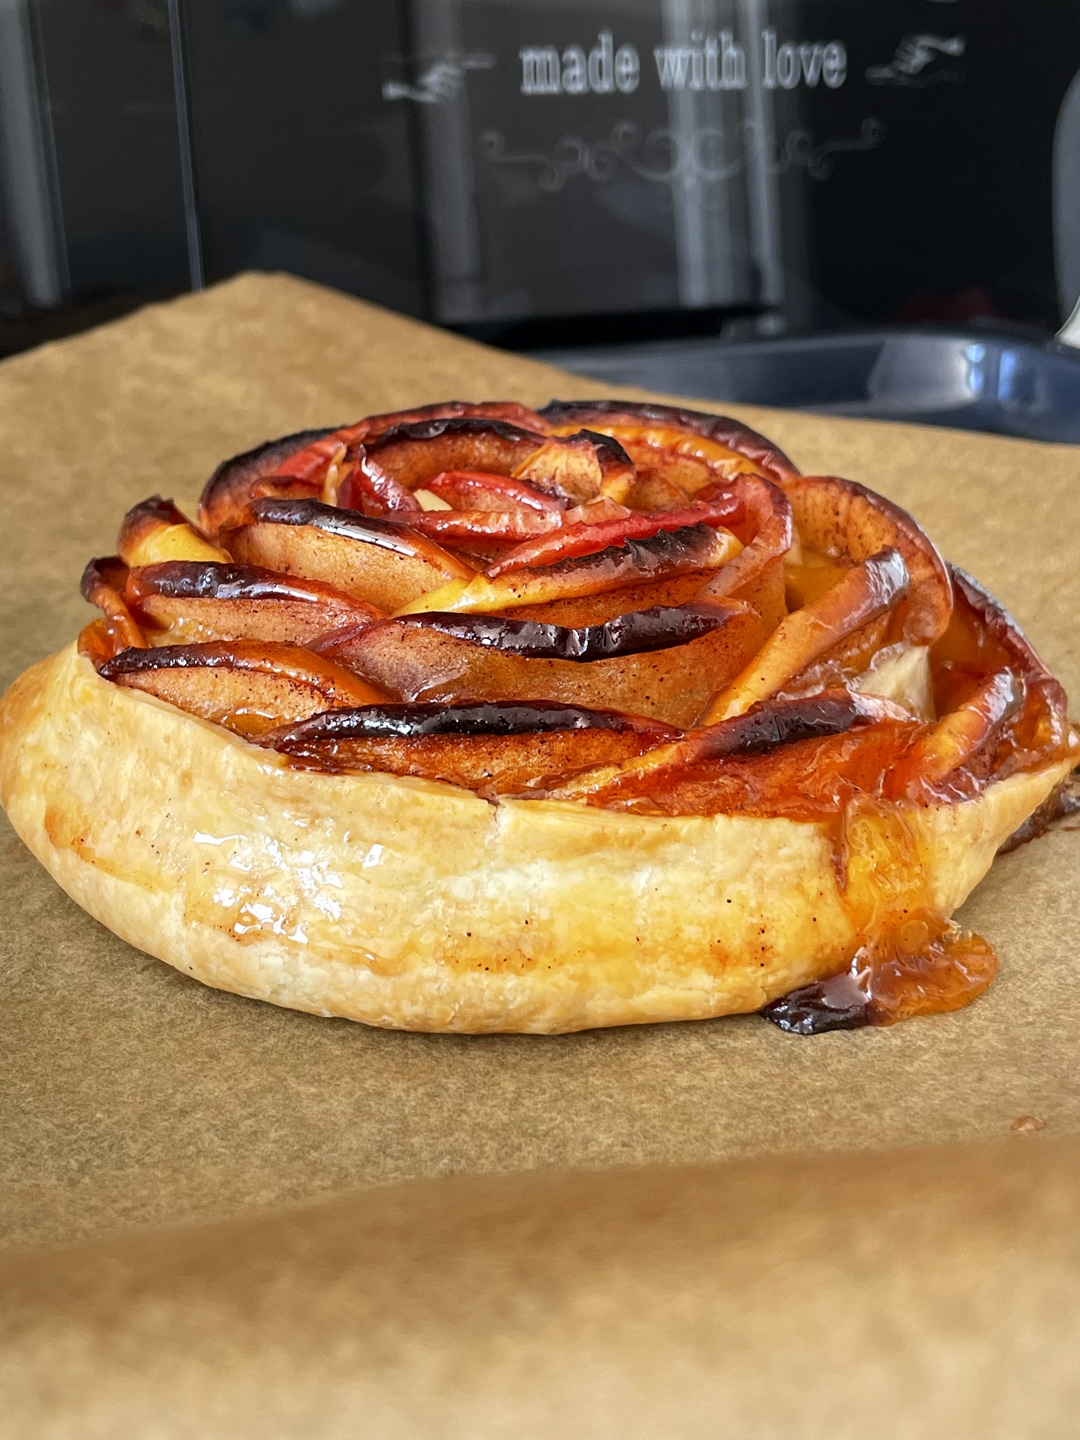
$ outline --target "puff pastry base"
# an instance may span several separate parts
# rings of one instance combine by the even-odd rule
[[[826,825],[739,816],[653,817],[547,801],[488,802],[449,785],[380,774],[328,775],[305,770],[139,692],[109,684],[71,646],[25,672],[0,703],[0,797],[18,834],[73,899],[128,942],[210,986],[305,1011],[409,1030],[553,1032],[747,1012],[841,968],[857,941],[837,883],[832,840]],[[1068,761],[992,785],[977,801],[910,810],[937,910],[949,916],[985,874],[1001,842],[1046,798],[1074,762]]]

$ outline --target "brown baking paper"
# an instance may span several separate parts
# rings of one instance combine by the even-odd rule
[[[1019,1141],[1017,1145],[740,1161],[713,1167],[458,1177],[406,1183],[302,1210],[50,1252],[0,1266],[0,1432],[24,1440],[328,1440],[549,1440],[1073,1440],[1080,1403],[1080,1143]]]
[[[371,1403],[374,1433],[426,1434],[407,1396],[451,1394],[462,1434],[495,1433],[499,1393],[525,1395],[525,1361],[507,1337],[568,1365],[546,1435],[579,1399],[642,1422],[612,1424],[611,1434],[651,1433],[641,1386],[680,1385],[696,1364],[745,1401],[743,1434],[772,1434],[749,1396],[748,1356],[784,1368],[765,1340],[788,1274],[809,1327],[833,1326],[850,1356],[855,1320],[815,1299],[800,1254],[871,1329],[878,1267],[890,1274],[891,1329],[873,1339],[885,1367],[895,1333],[898,1369],[915,1365],[911,1404],[933,1364],[911,1337],[925,1320],[938,1243],[946,1276],[971,1291],[968,1310],[933,1321],[942,1344],[984,1322],[1038,1338],[1059,1399],[1072,1370],[1054,1369],[1064,1246],[1076,1259],[1080,1149],[1061,1138],[1080,1134],[1080,1033],[1077,1028],[1079,833],[1069,825],[1000,860],[961,914],[999,950],[1002,974],[984,998],[959,1014],[801,1040],[752,1017],[551,1037],[406,1035],[310,1017],[208,990],[118,941],[66,898],[5,826],[2,831],[0,1243],[25,1257],[0,1266],[33,1314],[2,1354],[43,1378],[57,1416],[93,1390],[105,1435],[151,1432],[123,1418],[122,1379],[164,1406],[167,1370],[144,1374],[145,1345],[176,1359],[189,1332],[200,1336],[182,1373],[195,1395],[219,1341],[246,1385],[292,1394],[299,1436],[306,1404],[321,1425],[350,1383],[339,1365],[328,1410],[301,1383],[309,1342],[290,1355],[285,1313],[317,1311],[324,1345],[346,1356],[381,1316],[392,1337],[423,1312],[422,1335],[399,1366],[369,1350],[348,1404]],[[76,588],[86,558],[112,550],[122,511],[156,490],[189,507],[217,461],[273,435],[447,398],[545,400],[622,393],[434,330],[291,278],[250,275],[0,364],[0,463],[7,555],[0,572],[0,683],[73,637],[88,615]],[[804,472],[838,473],[870,484],[913,512],[944,551],[1002,598],[1074,697],[1080,690],[1080,581],[1072,546],[1080,518],[1080,450],[902,425],[834,420],[729,406],[784,447]],[[362,1300],[334,1317],[312,1274],[368,1275],[375,1243],[340,1249],[352,1227],[388,1236]],[[903,1206],[925,1256],[904,1271],[866,1216]],[[705,1171],[481,1180],[485,1173],[712,1165],[738,1157],[771,1159]],[[488,1335],[502,1357],[486,1400],[457,1362],[468,1335]],[[596,1338],[612,1303],[655,1315],[621,1320],[636,1378],[612,1369],[619,1346]],[[758,1317],[736,1345],[714,1309],[716,1277]],[[304,1218],[262,1218],[261,1212],[400,1181],[416,1183],[311,1210]],[[940,1235],[919,1208],[920,1175],[953,1197]],[[846,1235],[844,1281],[820,1269],[819,1246]],[[225,1228],[139,1240],[144,1227],[227,1221]],[[203,1418],[159,1422],[158,1435],[220,1433]],[[775,1158],[901,1147],[890,1159]],[[545,1289],[538,1279],[565,1223],[573,1230]],[[1053,1210],[1056,1240],[1039,1251],[1040,1206]],[[493,1215],[491,1275],[475,1217]],[[1028,1301],[1013,1300],[1015,1267],[1031,1266]],[[82,1253],[41,1248],[115,1236]],[[694,1246],[659,1218],[685,1215]],[[971,1434],[1058,1434],[1065,1431],[981,1428]],[[805,1418],[783,1434],[833,1433]],[[955,1147],[926,1159],[901,1151],[925,1145]],[[111,1355],[100,1336],[128,1316]],[[1005,1355],[988,1341],[962,1363]],[[893,1395],[881,1374],[865,1403]],[[807,1358],[792,1330],[784,1356]],[[502,1306],[515,1316],[506,1333],[493,1320]],[[876,1239],[851,1238],[852,1214]],[[706,1404],[698,1375],[686,1405]],[[268,1277],[284,1256],[280,1294]],[[553,1318],[573,1312],[561,1339]],[[958,1146],[999,1140],[985,1153]]]

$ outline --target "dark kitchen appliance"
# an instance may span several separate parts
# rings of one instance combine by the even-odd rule
[[[1048,0],[598,0],[85,0],[9,0],[0,10],[0,332],[4,348],[247,268],[288,270],[508,346],[560,349],[698,336],[679,363],[685,371],[706,340],[751,341],[756,348],[717,351],[711,373],[742,366],[727,398],[792,396],[857,370],[874,342],[831,340],[823,347],[789,337],[862,327],[947,327],[996,354],[1021,354],[991,337],[1016,323],[1052,335],[1080,294],[1080,7]],[[1013,405],[1007,424],[1050,423],[1050,396],[1068,381],[1041,379],[1038,406]],[[963,422],[989,415],[985,392],[978,402],[930,407]],[[1024,373],[1070,374],[1065,353],[1033,358]],[[860,380],[852,394],[819,402],[871,404],[881,390]],[[638,356],[658,374],[660,351]]]

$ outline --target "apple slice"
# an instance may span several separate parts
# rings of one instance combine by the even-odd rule
[[[477,573],[471,567],[430,540],[399,523],[376,519],[313,501],[287,501],[271,499],[256,500],[249,507],[251,522],[225,533],[224,538],[235,560],[322,582],[383,611],[393,611],[451,580],[464,585]]]
[[[580,504],[599,495],[607,468],[628,470],[629,460],[608,437],[580,434],[556,440],[497,419],[458,417],[401,425],[365,441],[366,459],[410,490],[427,486],[429,480],[444,471],[481,471],[530,482],[533,486],[557,498]]]
[[[366,422],[368,436],[375,436],[406,425],[447,418],[471,418],[500,420],[527,431],[541,432],[544,427],[539,414],[516,402],[474,402],[450,401],[404,411],[382,413],[368,418]]]
[[[472,416],[502,419],[526,429],[543,429],[538,415],[517,404],[497,402],[482,403],[450,402],[407,411],[373,416],[351,425],[304,431],[256,447],[221,464],[204,487],[199,513],[200,523],[212,537],[222,529],[243,523],[248,502],[262,494],[317,499],[321,497],[336,504],[336,485],[340,477],[331,463],[343,455],[345,448],[397,426],[440,418]]]
[[[305,644],[331,630],[360,627],[382,618],[382,612],[323,583],[296,579],[255,566],[209,562],[166,562],[134,570],[127,576],[125,598],[132,609],[162,633],[154,643],[189,643],[245,639]]]
[[[567,500],[548,494],[525,482],[485,472],[464,470],[442,471],[424,482],[424,488],[449,503],[455,510],[470,511],[519,511],[560,512],[566,508]]]
[[[383,694],[342,667],[297,645],[247,641],[226,644],[184,645],[126,650],[100,666],[101,677],[126,687],[140,690],[246,737],[255,735],[336,707],[368,704],[383,699]]]
[[[658,469],[650,466],[635,469],[634,476],[623,497],[625,504],[636,511],[674,510],[686,507],[690,502],[691,497],[689,491]]]
[[[612,498],[621,499],[633,481],[633,467],[629,457],[608,437],[593,436],[584,430],[565,438],[548,440],[514,469],[513,477],[530,481],[553,494],[568,497],[575,505],[586,503],[604,493],[605,478],[609,481],[607,492]],[[605,460],[609,474],[605,476]]]
[[[442,781],[474,790],[483,795],[513,794],[543,789],[589,765],[628,758],[673,737],[673,729],[632,716],[536,701],[528,704],[505,702],[463,706],[387,704],[330,712],[262,737],[262,743],[288,755],[293,763],[330,771],[378,771]]]
[[[582,427],[612,436],[640,467],[657,461],[663,473],[692,492],[722,475],[729,477],[745,473],[759,473],[777,481],[799,473],[788,458],[769,440],[733,419],[672,407],[615,400],[551,402],[540,413],[550,434],[563,435]],[[672,457],[706,461],[708,470],[689,464],[684,472]]]
[[[1020,710],[1024,699],[1024,682],[1007,668],[984,678],[964,702],[953,709],[916,741],[890,775],[887,792],[890,798],[902,798],[928,804],[931,799],[944,799],[950,802],[970,798],[978,792],[978,782],[985,779],[985,774],[974,775],[969,768],[1007,720]]]
[[[118,550],[123,561],[131,568],[167,560],[202,560],[223,561],[229,558],[227,553],[207,540],[186,518],[171,500],[153,496],[129,510],[122,521],[118,541]]]
[[[678,608],[698,603],[712,571],[691,571],[682,575],[569,598],[508,607],[505,611],[497,609],[487,613],[571,628],[579,628],[601,625],[630,613],[660,608]]]
[[[355,510],[365,515],[379,517],[394,515],[405,516],[412,512],[420,513],[422,508],[409,489],[372,459],[363,445],[358,445],[347,453],[345,464],[325,483],[322,498],[324,502]]]
[[[785,558],[791,548],[793,532],[791,507],[783,491],[773,482],[746,474],[732,481],[709,486],[699,492],[698,502],[719,505],[727,501],[734,506],[723,523],[745,547],[708,583],[707,594],[714,597],[726,596],[746,601],[757,609],[762,618],[766,634],[771,633],[786,613],[785,586]]]
[[[1040,659],[1014,620],[993,596],[957,567],[949,566],[954,602],[949,627],[930,652],[936,710],[943,718],[937,731],[929,734],[924,751],[895,780],[896,785],[913,787],[913,794],[934,784],[948,794],[966,790],[973,781],[998,780],[1045,765],[1049,759],[1080,761],[1080,741],[1069,722],[1066,693]],[[956,756],[956,764],[948,769],[950,757]]]
[[[1022,710],[1008,721],[1009,772],[1031,769],[1043,764],[1048,754],[1063,759],[1071,750],[1075,753],[1076,735],[1068,720],[1068,700],[1062,687],[1035,652],[1020,627],[999,602],[966,573],[950,565],[955,605],[949,628],[931,652],[936,704],[939,715],[951,707],[955,676],[962,688],[967,682],[966,670],[986,674],[1009,667],[1024,682],[1025,698]]]
[[[500,550],[507,545],[515,546],[563,530],[563,518],[561,512],[543,512],[535,510],[503,511],[486,510],[468,511],[449,510],[445,511],[428,511],[397,517],[415,533],[433,538],[459,548],[470,546],[496,547]]]
[[[497,576],[477,575],[469,580],[456,580],[422,596],[400,609],[399,615],[429,611],[490,612],[599,594],[689,575],[704,575],[719,568],[741,547],[732,534],[701,522],[670,531],[662,529],[642,540],[632,540],[585,555],[570,557],[545,568],[517,569]]]
[[[318,445],[339,434],[339,427],[304,431],[270,442],[266,442],[219,465],[204,487],[199,506],[199,524],[214,538],[224,529],[243,523],[249,502],[260,493],[257,488],[262,481],[262,493],[289,493],[294,498],[318,498],[323,482],[321,473],[305,479],[283,471],[290,460],[303,455],[314,445]],[[333,444],[335,452],[343,443],[335,438]],[[273,480],[274,476],[281,476],[277,486]]]
[[[200,508],[200,521],[212,536],[225,527],[241,524],[250,500],[271,495],[295,498],[321,498],[335,504],[346,452],[359,446],[366,437],[377,435],[396,426],[435,419],[471,415],[507,418],[517,423],[537,421],[535,414],[515,404],[492,404],[470,405],[464,402],[451,402],[399,413],[374,416],[350,425],[305,431],[257,447],[221,464],[204,488]]]
[[[148,643],[125,598],[125,588],[129,575],[128,567],[118,555],[92,559],[84,570],[80,587],[83,598],[103,611],[106,622],[93,633],[97,647],[113,645],[116,651],[125,648],[143,648]]]
[[[952,593],[947,567],[932,542],[910,516],[881,496],[856,483],[834,477],[795,477],[784,480],[783,488],[791,504],[796,527],[802,543],[835,561],[863,560],[889,547],[900,552],[911,579],[908,595],[894,612],[889,638],[915,645],[932,645],[946,630],[952,610]]]
[[[814,602],[786,616],[741,675],[719,693],[705,716],[706,723],[715,723],[743,713],[752,706],[769,698],[840,642],[887,611],[908,592],[908,574],[902,558],[896,549],[886,549],[846,571],[841,580]]]
[[[318,649],[401,699],[460,703],[476,700],[545,700],[572,705],[605,706],[682,727],[694,723],[722,681],[742,669],[761,639],[761,621],[748,605],[727,600],[710,609],[659,609],[623,615],[603,625],[574,629],[528,621],[472,615],[430,614],[383,622],[346,637],[329,637]]]
[[[800,742],[826,740],[856,729],[881,725],[902,726],[900,733],[909,737],[916,726],[908,712],[886,700],[837,689],[808,696],[771,698],[748,711],[718,723],[700,727],[621,765],[609,764],[581,774],[552,794],[555,799],[588,799],[590,803],[609,804],[617,797],[655,797],[683,783],[708,762],[728,762],[767,755]],[[888,730],[889,758],[895,754],[898,731]],[[836,795],[830,797],[833,814],[836,808]],[[791,798],[798,802],[797,786]]]
[[[442,417],[411,423],[399,424],[369,439],[365,447],[370,459],[411,491],[437,475],[450,470],[476,470],[507,476],[547,443],[547,437],[503,421],[485,417]]]
[[[439,510],[393,516],[414,531],[450,545],[454,550],[484,559],[493,564],[510,549],[522,546],[525,542],[571,530],[576,534],[602,523],[629,516],[630,512],[604,497],[569,510],[541,510],[523,508],[515,510]],[[416,492],[419,497],[426,493],[425,488]]]
[[[658,511],[646,514],[627,511],[615,518],[591,524],[574,524],[572,518],[576,512],[569,512],[558,531],[543,538],[526,542],[504,555],[484,572],[491,578],[521,568],[548,567],[560,561],[597,552],[612,546],[620,546],[631,540],[647,539],[662,531],[674,531],[700,523],[715,525],[723,524],[736,505],[726,497],[711,504],[693,504],[676,511]]]

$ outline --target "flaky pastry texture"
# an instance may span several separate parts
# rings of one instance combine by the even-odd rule
[[[944,563],[910,516],[851,481],[802,476],[773,446],[729,420],[655,407],[554,403],[545,410],[453,404],[272,442],[219,468],[207,486],[197,525],[156,496],[125,517],[117,555],[90,563],[83,590],[104,613],[75,644],[24,673],[0,703],[0,797],[19,835],[70,896],[125,940],[208,985],[305,1011],[413,1030],[548,1032],[759,1011],[803,1033],[959,1007],[989,984],[996,962],[988,945],[950,922],[1005,840],[1056,795],[1079,758],[1060,689],[997,602]]]

